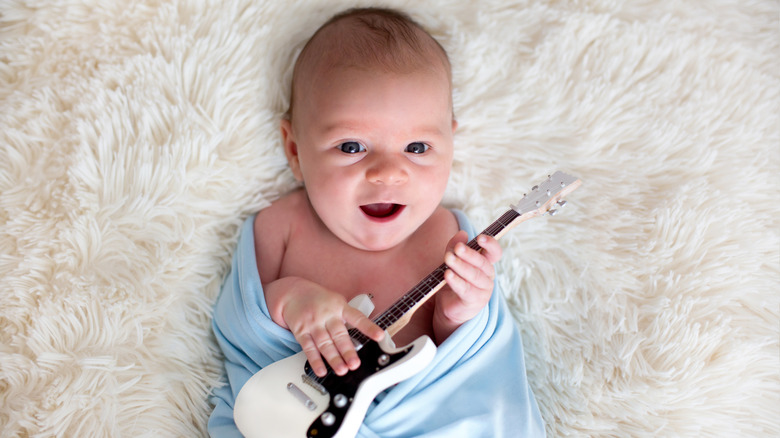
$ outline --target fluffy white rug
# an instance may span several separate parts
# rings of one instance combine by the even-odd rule
[[[432,31],[452,55],[458,130],[456,160],[446,204],[464,209],[482,227],[548,173],[559,168],[583,178],[561,215],[525,222],[504,240],[503,281],[525,342],[529,375],[550,435],[642,436],[777,436],[780,432],[780,61],[779,3],[769,0],[519,1],[385,1],[409,12]],[[210,409],[206,396],[219,379],[221,363],[210,330],[210,313],[243,219],[294,186],[280,147],[277,121],[286,106],[290,68],[296,48],[331,14],[355,3],[348,1],[28,1],[0,1],[0,436],[202,436]]]

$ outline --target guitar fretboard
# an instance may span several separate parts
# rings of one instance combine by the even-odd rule
[[[446,264],[441,264],[385,311],[372,320],[382,329],[386,330],[403,318],[406,314],[415,309],[445,284],[444,273],[448,268]],[[513,226],[521,215],[515,209],[510,209],[481,233],[499,239],[503,233]],[[369,338],[354,328],[349,330],[350,336],[361,345],[369,341]],[[466,244],[471,248],[480,251],[481,247],[474,238]]]

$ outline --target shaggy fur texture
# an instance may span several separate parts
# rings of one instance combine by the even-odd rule
[[[459,122],[454,169],[445,203],[465,210],[482,227],[551,171],[561,168],[584,181],[560,216],[529,221],[505,237],[502,281],[525,342],[529,375],[550,435],[642,436],[777,436],[780,432],[780,293],[780,31],[778,2],[757,0],[527,1],[395,1],[383,3],[409,11],[443,43],[454,64],[455,106]],[[296,51],[320,23],[354,1],[27,1],[0,1],[0,436],[203,436],[210,408],[206,396],[220,378],[221,362],[210,331],[211,308],[230,259],[241,220],[295,186],[279,144],[278,121],[287,104],[290,69]]]

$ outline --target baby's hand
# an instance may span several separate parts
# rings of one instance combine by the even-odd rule
[[[477,240],[483,251],[477,251],[467,246],[467,236],[464,231],[460,231],[449,241],[445,255],[445,264],[449,267],[444,276],[449,288],[445,288],[436,295],[436,301],[434,317],[434,329],[436,333],[437,340],[441,342],[458,327],[478,314],[487,304],[491,297],[495,275],[494,263],[498,262],[502,255],[501,247],[495,238],[485,235],[478,236]]]
[[[316,376],[324,377],[327,371],[323,361],[323,357],[338,376],[359,368],[360,361],[353,343],[345,324],[353,326],[373,340],[380,341],[384,336],[384,331],[375,324],[358,310],[350,306],[342,295],[328,290],[317,284],[302,279],[295,291],[288,294],[282,305],[281,314],[287,326],[301,346]]]

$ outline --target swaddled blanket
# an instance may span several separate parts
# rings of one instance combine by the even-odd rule
[[[357,436],[364,437],[407,437],[430,436],[499,437],[503,436],[520,437],[544,436],[544,426],[534,397],[527,382],[521,340],[501,293],[496,287],[488,304],[478,316],[464,324],[439,346],[433,361],[418,374],[379,394],[369,408]],[[228,382],[214,393],[215,408],[209,422],[209,433],[215,437],[240,436],[233,420],[233,407],[236,396],[248,379],[261,368],[298,352],[300,347],[290,332],[275,324],[270,318],[257,269],[254,245],[254,215],[243,224],[230,272],[223,285],[214,311],[213,328],[225,356],[225,366]],[[475,231],[463,213],[455,211],[461,228],[473,239]]]

